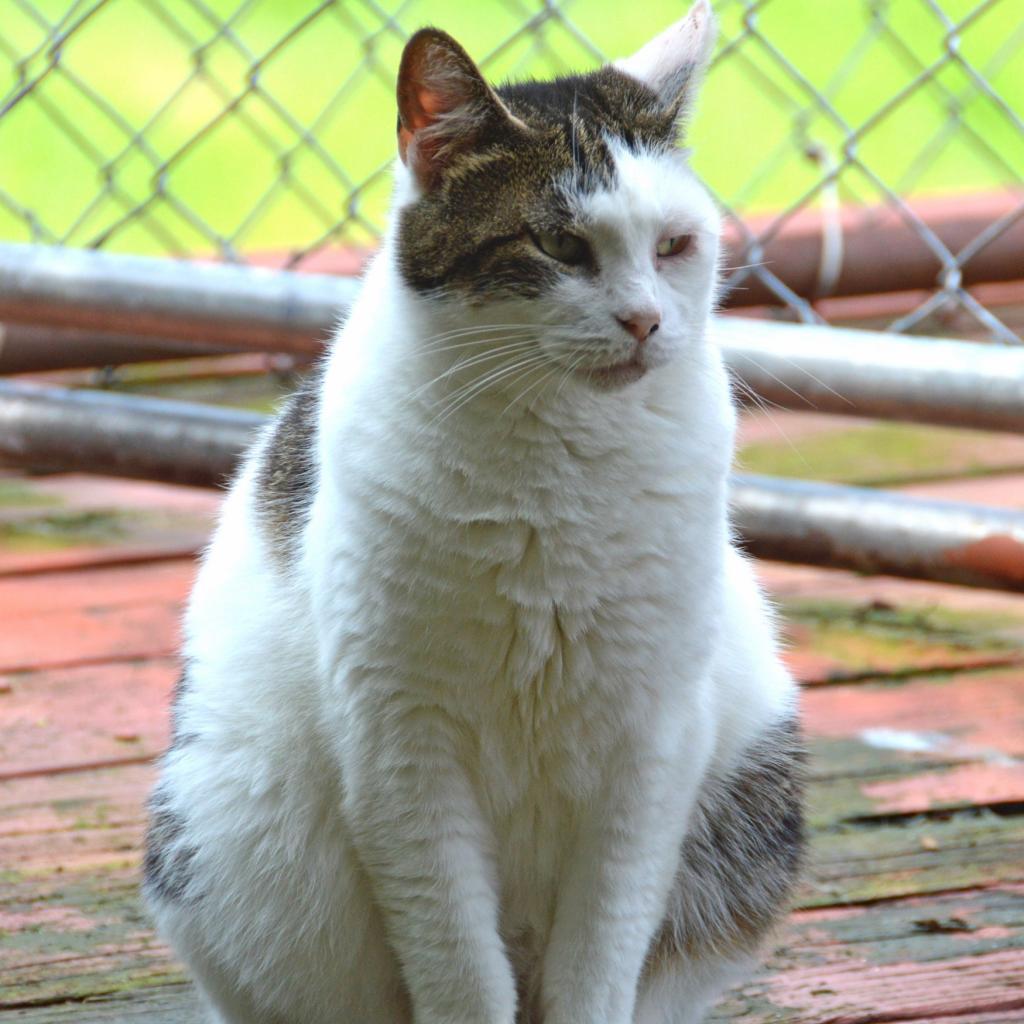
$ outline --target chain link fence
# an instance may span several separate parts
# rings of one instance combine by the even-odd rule
[[[394,75],[406,36],[423,24],[437,24],[456,34],[494,80],[581,70],[632,50],[683,12],[678,0],[629,5],[609,0],[302,0],[0,0],[0,239],[148,254],[208,257],[302,269],[352,270],[379,235],[387,206],[394,141]],[[1024,315],[1024,13],[1020,0],[719,0],[722,37],[691,138],[695,164],[729,216],[728,303],[807,321],[873,321],[896,330],[957,333],[1006,342],[1020,341]]]

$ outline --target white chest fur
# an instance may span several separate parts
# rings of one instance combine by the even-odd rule
[[[525,919],[512,927],[542,930],[576,813],[604,786],[609,766],[625,747],[652,743],[652,721],[707,707],[707,673],[720,623],[725,551],[724,478],[731,448],[731,415],[716,354],[697,348],[682,364],[641,385],[647,400],[630,395],[616,415],[595,417],[586,405],[546,421],[542,409],[517,421],[500,418],[505,396],[479,403],[441,432],[430,431],[430,410],[400,401],[381,407],[381,391],[371,386],[353,392],[375,395],[374,415],[364,415],[358,402],[325,418],[323,477],[306,541],[324,675],[338,730],[359,707],[361,688],[391,688],[419,704],[442,708],[458,728],[460,753],[494,836],[503,890]],[[421,443],[386,443],[387,433]]]

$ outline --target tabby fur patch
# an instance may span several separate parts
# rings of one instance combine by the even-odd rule
[[[552,286],[562,274],[594,274],[595,265],[557,266],[539,252],[530,235],[545,232],[582,232],[570,196],[612,184],[616,172],[608,141],[614,139],[633,150],[663,151],[676,145],[678,121],[647,86],[614,68],[606,67],[589,74],[571,76],[544,83],[531,82],[502,86],[495,91],[515,119],[493,117],[477,131],[473,146],[454,154],[438,185],[402,210],[398,236],[398,263],[405,281],[418,292],[455,291],[472,304],[505,297],[536,298]]]
[[[704,954],[737,955],[754,951],[787,908],[800,871],[805,845],[802,805],[805,782],[805,749],[796,719],[784,721],[762,737],[732,774],[702,795],[682,849],[681,863],[667,916],[651,950],[651,966],[682,955],[694,959]]]
[[[192,880],[192,862],[196,852],[185,840],[186,823],[177,811],[170,806],[169,798],[158,787],[153,793],[149,802],[149,821],[145,839],[145,848],[143,868],[145,888],[150,896],[170,903],[182,903],[188,898]]]
[[[308,514],[314,491],[316,474],[313,448],[315,441],[320,397],[321,373],[315,371],[305,378],[279,414],[259,453],[254,493],[258,522],[268,542],[275,561],[280,567],[289,564]]]

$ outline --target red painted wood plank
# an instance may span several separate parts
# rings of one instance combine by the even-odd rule
[[[940,679],[915,679],[892,685],[872,685],[813,687],[804,691],[802,699],[804,721],[808,732],[826,737],[866,739],[884,745],[887,735],[892,742],[918,742],[939,752],[959,751],[962,756],[995,759],[1024,757],[1024,669],[1009,669],[966,674]]]
[[[981,1010],[958,1013],[954,1016],[930,1017],[921,1024],[1022,1024],[1022,1016],[1019,1009],[1010,1010]],[[890,1017],[889,1020],[881,1021],[877,1024],[901,1024]],[[182,1017],[183,1024],[186,1018]]]
[[[900,771],[871,779],[841,778],[817,782],[810,790],[808,802],[808,819],[815,827],[824,828],[871,819],[889,820],[971,808],[1009,808],[1024,803],[1024,769],[1014,764],[994,764],[981,762],[947,766],[906,766]]]
[[[1024,803],[1024,765],[1013,763],[1009,764],[966,764],[943,770],[909,774],[903,777],[861,784],[861,791],[872,803],[878,814],[918,814],[937,809],[1015,803]]]
[[[919,675],[934,671],[961,671],[1024,663],[1024,601],[1020,602],[1015,614],[983,615],[951,614],[945,609],[904,609],[863,600],[858,602],[809,600],[805,597],[790,604],[791,617],[784,619],[785,656],[798,679],[810,683]]]
[[[0,578],[11,577],[19,578],[44,573],[58,573],[107,566],[119,566],[194,558],[204,548],[207,538],[205,534],[144,543],[128,543],[112,546],[89,545],[33,551],[0,549]]]
[[[11,616],[54,612],[59,610],[159,603],[167,604],[184,602],[195,574],[195,561],[189,557],[170,561],[127,565],[102,566],[69,572],[53,572],[35,575],[0,577],[0,616],[9,624]]]
[[[65,769],[84,764],[113,760],[129,760],[154,756],[165,748],[169,728],[167,706],[179,670],[176,659],[168,658],[135,663],[91,665],[5,677],[11,691],[0,698],[0,776]]]
[[[155,779],[155,765],[147,764],[64,774],[33,776],[0,782],[0,864],[9,875],[9,887],[17,877],[26,880],[21,890],[30,900],[43,891],[55,875],[76,877],[87,870],[98,871],[102,867],[136,870],[140,859],[144,818],[144,802]],[[14,894],[10,888],[5,889],[4,877],[0,874],[0,893]]]
[[[89,607],[12,617],[0,637],[0,673],[13,674],[58,667],[112,661],[169,656],[175,653],[179,645],[180,604],[175,602],[166,604],[147,604],[125,607]]]
[[[876,964],[856,950],[850,950],[843,963],[834,963],[819,967],[797,968],[774,975],[765,982],[759,995],[776,1011],[786,1010],[790,1022],[827,1022],[831,1024],[878,1024],[883,1021],[924,1021],[931,1018],[983,1011],[1024,1011],[1024,950],[1006,949],[984,954],[952,958],[939,962],[912,960],[889,964]]]

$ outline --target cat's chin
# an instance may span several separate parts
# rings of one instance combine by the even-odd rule
[[[649,365],[639,352],[630,359],[608,366],[600,367],[580,368],[576,373],[597,389],[604,390],[611,390],[620,388],[640,380],[649,370]]]

